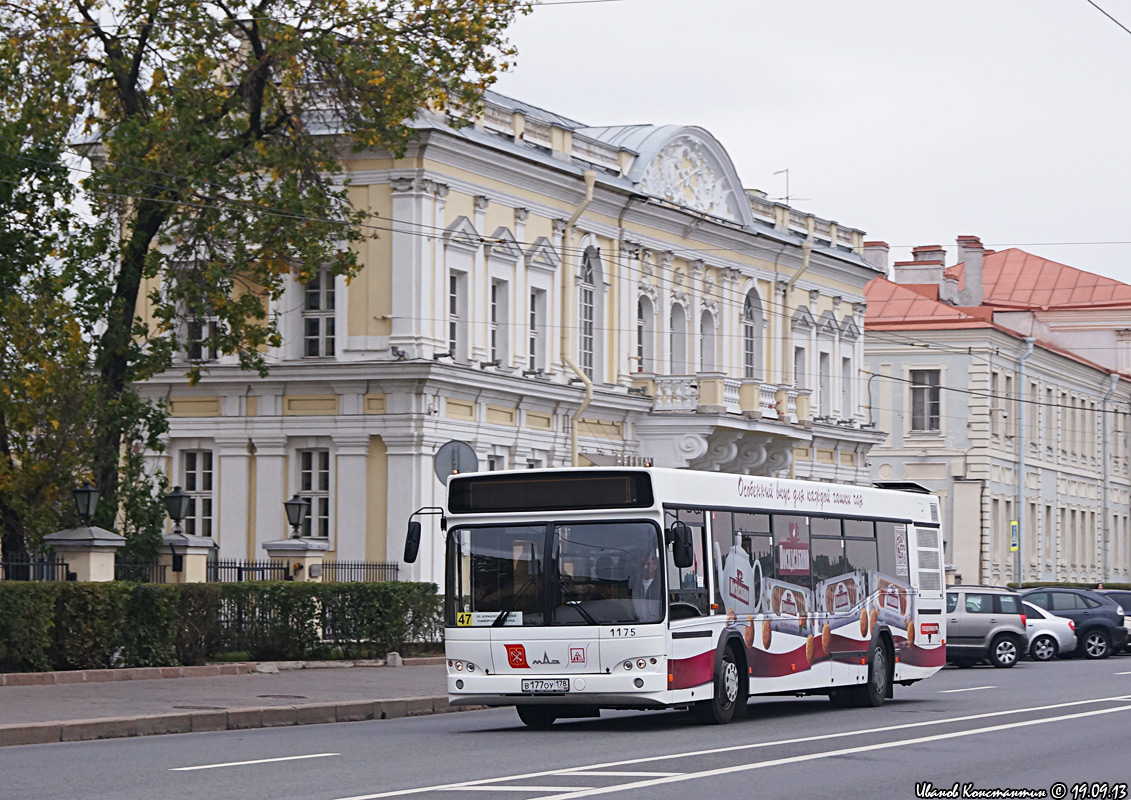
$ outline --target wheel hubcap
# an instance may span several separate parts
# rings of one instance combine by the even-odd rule
[[[1106,650],[1106,643],[1103,638],[1103,637],[1097,634],[1093,634],[1087,638],[1087,650],[1090,655],[1097,656],[1102,655]]]
[[[726,701],[728,705],[736,701],[738,696],[739,682],[737,665],[734,662],[728,661],[724,663],[724,689]]]
[[[1051,641],[1047,639],[1039,639],[1036,645],[1035,652],[1038,659],[1045,660],[1050,659],[1053,654],[1053,649]]]
[[[873,687],[877,693],[882,693],[885,691],[886,673],[886,657],[882,647],[878,647],[873,656],[872,668],[873,670],[872,681]]]
[[[1007,640],[1000,643],[997,648],[997,657],[1000,662],[1006,664],[1010,664],[1014,662],[1016,658],[1016,649],[1013,643]]]

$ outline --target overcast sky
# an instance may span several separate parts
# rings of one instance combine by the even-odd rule
[[[723,142],[746,186],[784,196],[786,176],[772,173],[789,168],[794,206],[864,231],[893,245],[892,260],[908,258],[910,245],[943,244],[952,255],[956,234],[977,234],[988,247],[1014,246],[1131,284],[1131,36],[1084,0],[950,0],[936,3],[868,0],[623,0],[616,2],[544,6],[514,24],[511,40],[520,48],[518,66],[496,85],[499,91],[589,124],[676,123],[702,126]],[[1097,0],[1100,6],[1131,28],[1131,0]],[[1042,244],[1116,241],[1129,244]]]

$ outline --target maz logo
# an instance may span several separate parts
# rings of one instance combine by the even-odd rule
[[[562,663],[555,659],[550,659],[546,650],[544,653],[541,659],[535,659],[532,663],[536,665],[556,665]]]

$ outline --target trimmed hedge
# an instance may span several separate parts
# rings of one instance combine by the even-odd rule
[[[400,583],[326,583],[270,582],[172,585],[117,583],[12,582],[0,582],[0,671],[33,671],[117,667],[195,665],[223,651],[245,651],[252,660],[299,659],[337,655],[352,657],[381,655],[413,642],[439,641],[442,634],[441,601],[434,584]]]

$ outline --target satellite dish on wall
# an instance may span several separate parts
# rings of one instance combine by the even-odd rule
[[[441,446],[434,455],[434,470],[441,483],[446,486],[450,477],[455,474],[478,471],[478,459],[473,448],[465,442],[457,440],[450,440]]]

